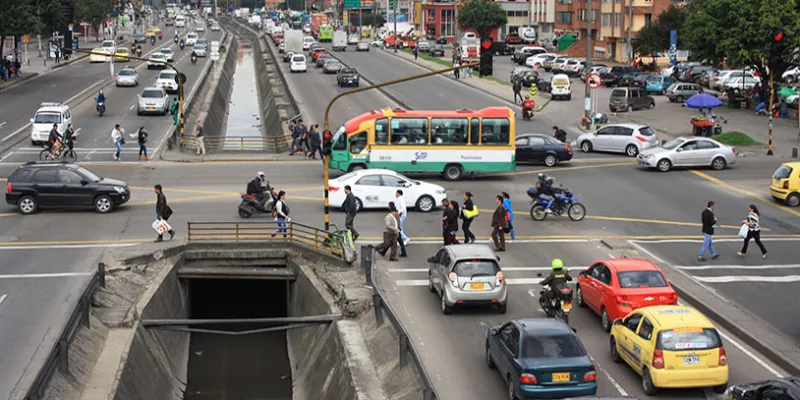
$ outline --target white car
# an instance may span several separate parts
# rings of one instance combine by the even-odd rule
[[[307,72],[307,66],[306,57],[301,54],[296,54],[291,57],[290,63],[290,72],[294,73],[295,72]]]
[[[154,86],[157,87],[163,88],[165,91],[175,93],[178,91],[179,87],[176,79],[177,73],[175,70],[165,70],[160,72],[157,78],[157,80]]]
[[[49,133],[55,123],[57,126],[57,131],[61,133],[73,122],[70,107],[65,104],[54,102],[42,102],[31,121],[31,143],[34,145],[47,143],[49,137]]]
[[[109,54],[114,54],[116,50],[116,44],[114,40],[106,40],[102,42],[101,46],[106,53]],[[110,58],[109,60],[106,61],[110,61]]]
[[[93,49],[92,50],[92,54],[90,54],[89,58],[89,62],[92,63],[99,63],[109,61],[109,57],[105,55],[98,54],[96,53],[111,54],[113,53],[109,53],[103,48],[95,48]]]
[[[159,87],[151,87],[149,88],[145,88],[142,93],[138,96],[137,115],[150,114],[158,114],[165,115],[168,113],[170,105],[169,97],[165,90]]]
[[[166,58],[167,61],[170,62],[174,61],[174,54],[171,48],[167,47],[168,48],[162,48],[160,51]]]
[[[133,68],[124,68],[117,73],[116,78],[116,86],[138,86],[139,80],[137,71]]]
[[[687,137],[680,137],[666,143],[662,146],[642,151],[638,156],[638,162],[642,167],[656,168],[662,172],[666,172],[675,167],[711,166],[714,170],[721,170],[735,163],[737,158],[735,148],[718,142],[709,138]]]
[[[713,90],[721,91],[725,89],[725,84],[732,79],[746,77],[755,79],[751,73],[742,72],[741,70],[724,70],[715,72],[712,76],[709,81],[709,88]]]
[[[151,54],[148,58],[147,65],[147,69],[154,69],[152,68],[164,69],[168,66],[163,62],[166,62],[166,58],[164,54],[158,52]]]
[[[658,140],[656,135],[650,127],[644,125],[632,124],[611,124],[603,127],[594,132],[582,134],[576,141],[577,146],[585,153],[593,151],[610,152],[616,152],[623,153],[630,157],[636,157],[640,152],[658,145]]]
[[[194,46],[198,38],[198,35],[195,33],[189,33],[186,38],[186,40],[185,42],[187,46]]]
[[[369,44],[373,47],[384,47],[384,43],[386,43],[382,40],[378,39],[379,40],[374,40]]]
[[[382,169],[366,169],[351,172],[329,181],[330,206],[341,208],[345,199],[344,187],[349,185],[356,200],[356,204],[359,210],[366,209],[387,209],[388,203],[395,200],[396,190],[402,190],[407,207],[416,209],[418,211],[429,212],[441,205],[446,196],[446,191],[442,186],[425,182],[413,180],[394,171]]]
[[[220,26],[216,23],[215,23],[211,25],[211,31],[218,31],[220,30]]]
[[[302,47],[303,51],[306,51],[310,49],[312,45],[316,43],[315,39],[311,36],[306,36],[304,37],[303,38],[303,42]]]
[[[356,45],[358,44],[360,39],[359,38],[357,35],[352,35],[348,37],[347,42],[348,45]]]
[[[539,67],[543,67],[545,60],[551,57],[554,58],[556,57],[556,54],[550,53],[541,53],[528,57],[526,60],[526,66],[533,67],[537,66]]]
[[[741,77],[737,78],[730,78],[726,80],[724,85],[726,89],[752,90],[756,85],[760,84],[760,80],[753,77]]]
[[[206,30],[206,29],[205,25],[201,24],[197,24],[195,30],[198,32],[205,32]]]

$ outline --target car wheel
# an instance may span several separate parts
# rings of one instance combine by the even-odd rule
[[[726,392],[728,385],[727,381],[726,383],[716,386],[715,385],[712,389],[715,393],[722,394]]]
[[[611,328],[612,324],[612,322],[607,310],[604,306],[601,310],[601,321],[602,327],[605,332],[609,332]]]
[[[436,206],[435,201],[432,197],[427,195],[422,195],[417,201],[415,207],[419,211],[426,213],[432,211],[435,206]]]
[[[612,335],[610,338],[610,347],[609,352],[610,350],[610,356],[611,360],[615,363],[620,363],[621,361],[620,355],[619,355],[615,338]]]
[[[38,202],[34,197],[29,195],[25,195],[19,199],[17,206],[21,214],[28,215],[36,213],[38,209]]]
[[[363,209],[363,204],[361,200],[357,197],[355,199],[357,210],[359,212],[361,212]]]
[[[633,144],[631,144],[626,147],[625,152],[629,157],[635,157],[638,155],[639,151],[638,147]]]
[[[627,113],[628,112],[632,112],[633,111],[633,107],[632,105],[628,105],[626,108]]]
[[[661,172],[666,172],[670,170],[672,166],[671,162],[667,159],[661,159],[657,164],[657,169]]]
[[[566,100],[569,101],[571,100],[571,94],[566,96]]]
[[[94,201],[94,207],[97,213],[108,213],[112,211],[114,207],[113,200],[107,195],[101,195],[96,197]]]
[[[642,372],[642,386],[644,393],[650,396],[654,395],[659,391],[654,385],[648,369],[646,367]]]
[[[446,315],[450,314],[452,310],[452,307],[448,306],[446,302],[446,297],[444,293],[445,292],[443,292],[441,297],[440,306],[442,313]]]
[[[591,152],[593,147],[591,142],[587,140],[586,140],[581,143],[581,149],[584,153],[588,153]]]
[[[678,96],[677,96],[675,100],[676,102],[683,103],[684,99],[684,97],[680,95]]]
[[[449,181],[456,181],[460,180],[463,176],[464,172],[463,168],[457,164],[450,164],[445,167],[443,172],[444,178]]]
[[[505,314],[507,311],[507,303],[502,303],[504,304],[499,304],[497,305],[497,309],[498,313],[503,314]]]
[[[586,307],[586,304],[583,295],[582,291],[579,285],[577,285],[576,288],[576,294],[577,302],[580,307]]]
[[[712,160],[712,161],[711,165],[712,169],[717,170],[717,171],[725,169],[726,165],[727,165],[726,160],[722,157],[717,157]]]
[[[650,109],[656,108],[655,107],[655,102],[651,102],[648,107]]]
[[[364,165],[362,164],[353,164],[348,168],[348,172],[352,172],[361,170],[366,169]]]
[[[545,157],[544,162],[547,167],[552,167],[556,165],[558,160],[557,159],[554,155],[550,154]]]
[[[496,369],[496,365],[493,360],[491,354],[489,346],[487,341],[485,348],[485,358],[487,366],[491,369]]]
[[[797,207],[800,203],[800,196],[796,193],[794,193],[790,195],[785,199],[785,204],[790,207]]]

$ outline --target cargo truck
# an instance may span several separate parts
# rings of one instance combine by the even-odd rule
[[[318,36],[319,34],[319,29],[322,25],[326,25],[328,21],[327,15],[323,13],[316,13],[311,15],[311,30],[312,34]]]
[[[303,48],[303,32],[300,30],[296,30],[292,29],[284,32],[285,51],[293,51],[297,54],[302,54]]]
[[[347,32],[339,30],[339,31],[334,32],[333,37],[333,43],[332,47],[334,51],[346,51],[347,47]]]

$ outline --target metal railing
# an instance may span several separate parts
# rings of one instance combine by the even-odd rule
[[[343,251],[340,234],[336,232],[329,232],[307,225],[295,222],[276,222],[270,221],[254,222],[187,222],[188,242],[232,242],[236,243],[255,242],[290,242],[305,245],[320,251],[324,251],[339,257],[343,257]]]
[[[45,390],[57,368],[63,374],[69,374],[69,345],[81,325],[88,328],[90,324],[91,298],[98,287],[105,287],[105,263],[99,263],[97,270],[92,276],[88,285],[81,295],[76,306],[61,333],[58,339],[37,375],[26,395],[25,400],[38,400],[43,398]]]
[[[246,152],[266,152],[279,153],[289,150],[291,143],[291,136],[265,137],[235,137],[227,136],[218,138],[208,137],[205,138],[206,148],[210,151],[223,152],[227,151]]]
[[[407,366],[409,355],[413,362],[423,386],[423,400],[437,400],[439,397],[434,387],[433,382],[428,373],[419,355],[418,351],[410,339],[407,331],[394,310],[384,297],[383,293],[379,290],[376,282],[374,248],[369,246],[361,246],[361,253],[362,266],[365,270],[366,284],[372,287],[373,307],[375,311],[376,324],[379,328],[383,323],[384,319],[383,313],[385,311],[398,334],[399,338],[399,364],[401,368]]]

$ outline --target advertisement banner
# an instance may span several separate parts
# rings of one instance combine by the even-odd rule
[[[677,63],[677,30],[670,30],[670,41],[669,56],[670,60],[669,65],[672,66]]]

